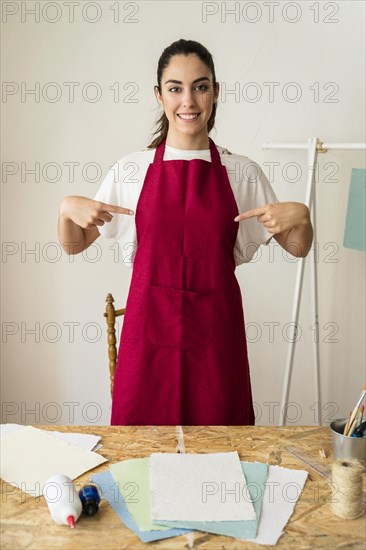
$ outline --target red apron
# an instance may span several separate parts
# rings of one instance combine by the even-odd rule
[[[149,165],[136,209],[136,230],[138,243],[121,335],[114,382],[111,425],[253,425],[254,421],[243,307],[241,292],[235,273],[234,246],[238,229],[234,217],[239,213],[225,167],[221,162],[219,152],[210,137],[211,163],[202,159],[182,160],[163,160],[165,141],[157,147],[153,162]]]

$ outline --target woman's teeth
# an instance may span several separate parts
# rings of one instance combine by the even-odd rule
[[[198,117],[199,113],[197,114],[187,115],[179,114],[177,115],[178,117],[183,119],[186,120],[192,120]]]

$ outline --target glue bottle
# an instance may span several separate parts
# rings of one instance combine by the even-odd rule
[[[82,511],[82,504],[79,496],[70,478],[65,475],[54,475],[47,480],[43,488],[43,495],[47,503],[51,515],[54,521],[58,524],[64,524],[74,528],[77,521]]]

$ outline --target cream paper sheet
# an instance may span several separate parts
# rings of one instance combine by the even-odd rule
[[[75,479],[85,472],[107,461],[103,456],[68,443],[50,435],[44,431],[27,425],[25,428],[1,437],[1,452],[0,475],[7,482],[27,493],[36,497],[41,495],[44,483],[54,474],[63,474]]]

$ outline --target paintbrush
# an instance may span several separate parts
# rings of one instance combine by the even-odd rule
[[[346,426],[347,430],[347,432],[345,428],[344,435],[349,435],[350,429],[351,428],[356,417],[359,411],[359,408],[364,397],[366,393],[366,384],[365,384],[360,396],[355,407],[354,408],[350,418],[349,421]]]
[[[347,421],[344,428],[343,435],[347,435],[346,434],[349,428],[350,419],[352,414],[352,411],[350,411],[349,414]]]

